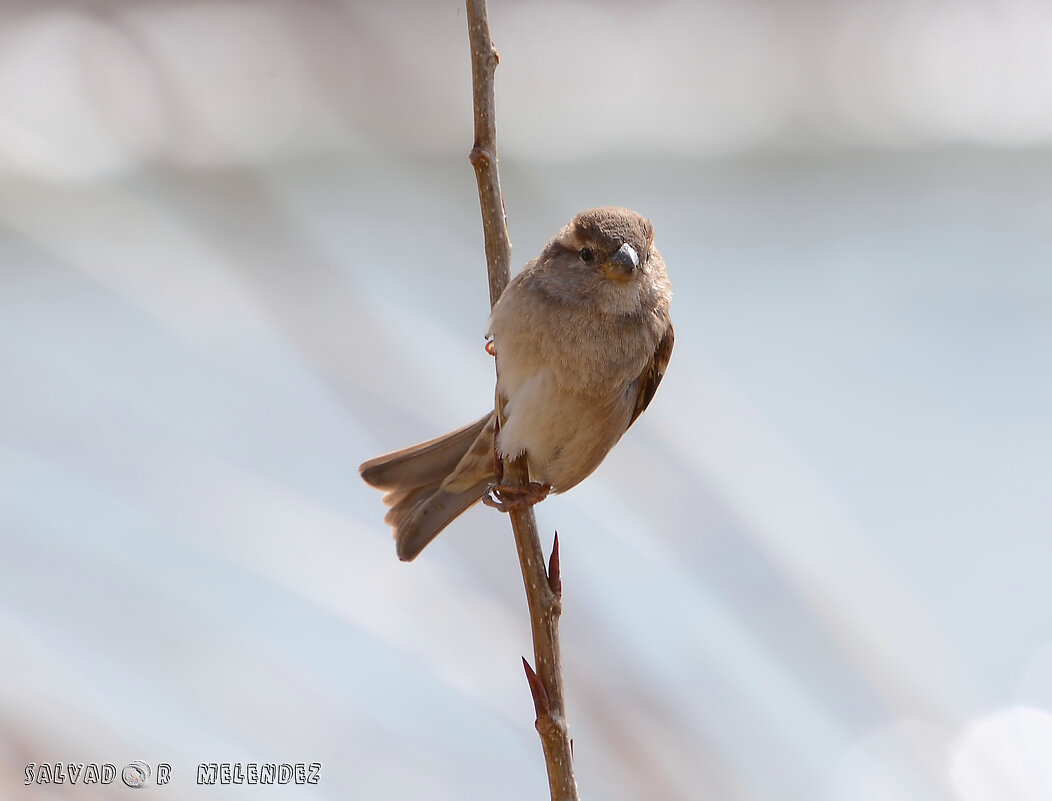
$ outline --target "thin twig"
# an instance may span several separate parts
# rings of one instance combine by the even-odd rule
[[[524,658],[524,665],[536,709],[536,727],[540,735],[546,763],[552,801],[577,801],[578,797],[572,762],[572,746],[566,722],[558,629],[558,622],[561,611],[561,587],[557,536],[547,571],[532,507],[509,512],[525,588],[531,621],[536,673]],[[497,166],[494,85],[494,74],[499,58],[490,36],[486,0],[466,0],[473,82],[474,142],[469,159],[476,173],[484,231],[491,305],[495,304],[510,279],[511,249]],[[529,479],[526,454],[505,465],[504,483],[525,486]],[[503,421],[503,403],[498,393],[496,404],[498,419]]]

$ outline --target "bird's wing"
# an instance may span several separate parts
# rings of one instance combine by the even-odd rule
[[[674,331],[671,322],[647,365],[636,379],[637,395],[635,406],[629,425],[631,426],[652,400],[663,377],[673,349],[674,339]]]

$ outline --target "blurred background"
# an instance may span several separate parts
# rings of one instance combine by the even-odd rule
[[[563,649],[579,783],[584,798],[746,801],[1046,801],[1052,791],[1052,9],[1038,0],[583,3],[492,0],[502,176],[517,267],[579,209],[619,203],[651,217],[675,287],[676,352],[655,402],[589,482],[537,508],[546,543],[559,529],[565,586]],[[544,799],[548,789],[520,659],[532,646],[508,521],[485,508],[471,510],[410,566],[397,562],[378,493],[358,481],[359,462],[473,421],[492,403],[493,363],[483,350],[488,295],[471,149],[470,73],[464,8],[457,2],[4,0],[0,23],[0,798],[109,798],[123,787],[22,786],[28,762],[171,763],[172,781],[143,798],[250,798],[258,788],[196,786],[198,762],[323,762],[318,786],[268,788],[273,797],[313,799]]]

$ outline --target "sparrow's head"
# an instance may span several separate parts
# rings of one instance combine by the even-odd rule
[[[559,276],[559,294],[569,299],[587,300],[612,313],[630,313],[652,303],[654,292],[667,285],[664,264],[654,244],[653,226],[648,219],[630,210],[616,207],[603,207],[580,212],[547,245],[539,260],[539,272],[548,273],[549,277]]]
[[[604,207],[581,212],[553,239],[554,250],[577,259],[585,269],[593,270],[607,279],[622,282],[632,281],[649,260],[653,244],[653,227],[649,220],[630,210],[613,207]]]

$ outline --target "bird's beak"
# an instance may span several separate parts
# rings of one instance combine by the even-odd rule
[[[634,248],[625,242],[603,265],[603,269],[607,278],[623,281],[631,280],[639,264],[639,258]]]

